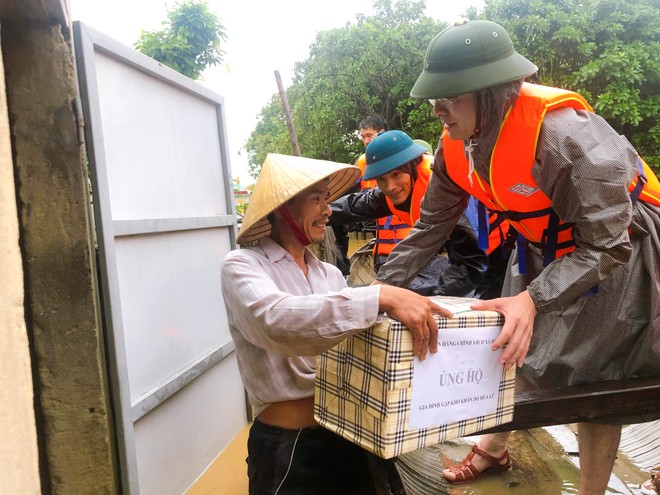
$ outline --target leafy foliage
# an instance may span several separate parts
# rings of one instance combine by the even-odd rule
[[[206,68],[221,63],[225,52],[220,47],[222,42],[226,40],[226,32],[221,20],[210,10],[206,0],[187,0],[180,4],[176,4],[174,9],[168,15],[168,19],[162,23],[165,27],[161,30],[148,32],[143,31],[139,39],[134,45],[136,49],[160,62],[192,79],[199,79]]]
[[[602,116],[619,132],[627,137],[649,164],[660,168],[660,125],[657,118],[660,110],[660,64],[660,9],[657,0],[639,0],[633,3],[622,0],[492,0],[486,3],[482,17],[501,23],[511,35],[517,50],[539,66],[538,79],[540,83],[574,90],[585,96],[597,112]]]
[[[354,24],[318,33],[307,59],[295,65],[293,85],[286,91],[303,156],[353,163],[362,151],[357,130],[360,120],[370,113],[379,113],[385,118],[389,129],[400,128],[415,137],[436,143],[441,129],[428,104],[411,98],[408,93],[420,72],[425,50],[432,37],[442,29],[443,25],[423,15],[425,1],[400,0],[394,4],[389,0],[375,0],[373,16],[358,15]],[[259,123],[246,144],[251,175],[256,178],[267,152],[292,153],[279,97],[274,97],[262,111]]]
[[[660,63],[660,11],[657,0],[486,0],[483,12],[469,8],[465,17],[490,19],[503,25],[511,35],[516,49],[540,67],[535,82],[574,90],[585,96],[598,112],[620,133],[626,136],[650,165],[660,167],[660,125],[657,118],[660,108]],[[307,59],[296,64],[293,84],[287,91],[302,153],[306,156],[352,163],[362,151],[356,131],[359,121],[370,112],[384,115],[390,129],[397,128],[433,144],[437,142],[442,128],[426,103],[410,98],[409,93],[419,73],[426,48],[432,37],[444,28],[443,24],[423,16],[424,2],[409,0],[374,0],[374,16],[357,15],[356,21],[341,28],[318,33]],[[256,178],[267,152],[292,153],[280,101],[275,96],[262,111],[259,123],[246,144],[252,176]]]
[[[291,154],[291,146],[284,113],[279,98],[279,94],[275,94],[271,99],[270,103],[262,109],[255,129],[252,133],[249,142],[253,148],[261,150],[260,160],[258,163],[252,160],[248,161],[248,171],[253,178],[257,178],[263,162],[268,152],[287,154]]]

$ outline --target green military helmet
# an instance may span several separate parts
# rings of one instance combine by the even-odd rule
[[[393,130],[379,133],[367,146],[365,153],[366,163],[367,163],[363,179],[367,180],[379,177],[399,167],[424,154],[427,150],[424,146],[414,143],[412,139],[404,132],[399,130]]]
[[[463,94],[469,93],[530,76],[537,71],[537,66],[515,51],[510,37],[503,27],[493,22],[482,20],[468,21],[464,20],[457,23],[441,32],[432,39],[425,54],[423,70],[410,92],[412,97],[428,99],[441,98],[450,98]]]
[[[421,139],[413,139],[413,142],[426,148],[426,153],[433,155],[433,149],[431,145],[428,142]]]

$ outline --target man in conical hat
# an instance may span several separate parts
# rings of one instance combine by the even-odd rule
[[[235,343],[239,370],[255,416],[248,442],[248,469],[250,494],[376,494],[374,484],[370,477],[364,450],[316,424],[313,415],[315,368],[315,357],[344,339],[373,325],[384,310],[412,330],[415,354],[424,359],[428,351],[437,352],[437,326],[431,313],[450,315],[425,298],[405,289],[388,286],[348,288],[339,269],[316,258],[306,246],[323,239],[331,211],[328,204],[354,183],[361,173],[357,167],[307,158],[268,154],[253,192],[237,241],[252,245],[228,253],[220,275],[231,335]]]

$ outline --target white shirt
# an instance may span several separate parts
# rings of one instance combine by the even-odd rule
[[[349,289],[340,271],[335,266],[319,261],[309,250],[304,253],[309,272],[306,277],[291,255],[267,236],[258,245],[232,251],[225,258],[221,273],[222,290],[228,316],[230,332],[235,343],[240,374],[256,416],[271,403],[314,396],[314,387],[316,356],[351,335],[371,326],[378,321],[379,285]]]

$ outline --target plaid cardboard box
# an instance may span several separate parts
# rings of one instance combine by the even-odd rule
[[[412,333],[396,320],[384,316],[382,321],[366,331],[349,338],[317,358],[317,369],[315,391],[315,419],[321,425],[383,458],[389,458],[447,440],[469,435],[513,420],[515,367],[501,373],[496,413],[431,428],[413,429],[408,428],[414,364]],[[437,317],[440,333],[445,329],[462,328],[467,332],[474,328],[503,325],[503,316],[491,311],[467,311],[451,318]],[[434,297],[435,301],[465,302],[469,299]]]

